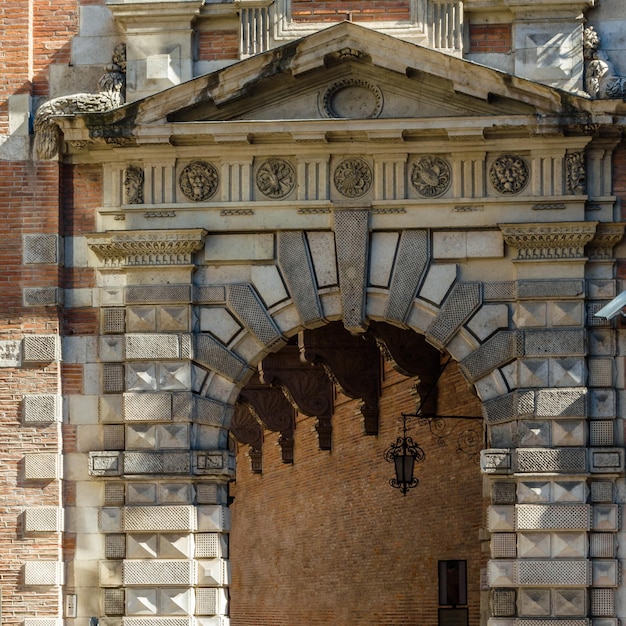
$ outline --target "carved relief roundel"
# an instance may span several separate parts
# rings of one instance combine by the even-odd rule
[[[437,156],[425,156],[413,165],[411,176],[411,183],[418,194],[424,197],[432,198],[440,196],[444,194],[450,186],[451,178],[451,172],[449,164],[443,159]]]
[[[282,159],[275,158],[264,161],[258,170],[256,176],[256,183],[259,191],[269,198],[281,198],[290,194],[294,189],[296,182],[296,177],[294,167],[287,161]]]
[[[179,178],[179,182],[180,188],[185,197],[196,202],[209,200],[217,192],[219,178],[217,168],[213,165],[203,161],[193,161],[186,166],[182,171]]]
[[[493,186],[499,193],[507,195],[514,195],[520,192],[527,186],[530,176],[530,171],[527,162],[519,156],[507,154],[503,154],[496,159],[490,168],[489,177],[490,181]]]
[[[383,94],[379,87],[363,80],[352,78],[348,78],[335,83],[328,88],[322,98],[322,109],[324,114],[332,118],[349,118],[353,119],[376,118],[380,116],[383,108]]]
[[[334,183],[337,191],[347,198],[357,198],[363,196],[370,190],[372,183],[372,171],[369,165],[364,159],[358,157],[354,157],[343,160],[336,168],[334,172]]]

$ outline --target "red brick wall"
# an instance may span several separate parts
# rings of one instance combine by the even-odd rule
[[[383,458],[384,450],[397,438],[399,412],[415,410],[415,399],[409,391],[415,381],[388,371],[381,400],[380,434],[376,437],[365,437],[357,402],[338,396],[333,423],[333,451],[318,451],[313,419],[299,416],[295,436],[295,461],[293,466],[281,464],[276,434],[267,432],[263,448],[263,475],[252,475],[246,446],[239,449],[230,554],[234,574],[231,589],[231,623],[235,626],[309,626],[393,624],[428,625],[437,624],[437,566],[440,559],[467,559],[469,572],[470,623],[478,624],[480,567],[484,560],[477,535],[483,523],[482,482],[479,469],[468,457],[456,453],[454,438],[441,449],[425,427],[412,426],[412,435],[423,447],[428,458],[416,470],[421,483],[405,497],[387,484],[394,470]],[[479,406],[454,366],[441,386],[440,411],[481,415]]]
[[[60,425],[27,425],[23,423],[21,409],[23,394],[60,393],[60,371],[57,363],[26,365],[20,368],[0,368],[0,558],[0,589],[2,596],[2,624],[20,624],[24,617],[59,616],[62,609],[59,588],[26,588],[23,578],[23,562],[28,561],[61,559],[61,535],[53,533],[30,536],[24,533],[22,523],[24,508],[40,506],[58,506],[62,503],[60,481],[24,481],[24,454],[39,452],[61,452]],[[18,340],[27,334],[58,334],[60,323],[56,307],[22,307],[22,290],[26,287],[48,287],[60,284],[58,265],[22,265],[22,235],[60,232],[59,164],[55,162],[0,161],[0,268],[0,340]],[[23,0],[6,0],[0,4],[0,25],[2,73],[0,77],[0,134],[8,133],[8,98],[16,93],[44,97],[48,95],[49,64],[54,63],[68,64],[71,38],[77,32],[78,0],[46,0],[34,2]]]
[[[348,14],[352,14],[352,20],[356,22],[361,21],[401,21],[410,19],[410,9],[408,0],[372,0],[365,2],[361,0],[291,0],[291,16],[296,21],[323,21],[332,22],[346,20]]]
[[[0,588],[2,592],[3,624],[17,624],[24,616],[56,615],[61,607],[57,589],[46,590],[23,587],[22,566],[24,561],[43,559],[59,560],[60,537],[51,533],[37,537],[23,535],[21,523],[24,507],[60,504],[59,481],[45,482],[24,481],[24,454],[36,452],[58,452],[60,448],[59,425],[26,425],[22,422],[21,405],[23,394],[59,393],[59,368],[57,363],[25,366],[21,368],[0,368],[0,514],[2,521],[0,529]],[[28,334],[57,334],[59,329],[58,313],[54,307],[22,307],[22,288],[58,285],[58,269],[56,265],[22,265],[22,236],[26,234],[57,233],[59,228],[58,183],[58,165],[54,163],[0,162],[0,178],[3,182],[3,190],[0,196],[0,230],[3,240],[0,250],[1,277],[0,340],[17,340]]]
[[[201,61],[229,60],[238,59],[239,51],[239,30],[226,30],[224,31],[202,31],[198,32],[197,41],[198,50],[197,55],[197,59]]]
[[[510,53],[512,44],[512,28],[511,24],[469,24],[469,40],[470,44],[469,49],[469,53]]]

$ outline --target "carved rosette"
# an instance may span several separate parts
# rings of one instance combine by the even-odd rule
[[[181,172],[179,178],[179,185],[183,195],[191,201],[198,202],[209,200],[216,192],[218,188],[219,180],[218,172],[215,166],[209,163],[202,161],[191,161]]]
[[[504,195],[514,195],[524,190],[528,183],[530,178],[530,170],[526,161],[520,156],[508,154],[503,154],[496,159],[491,166],[489,173],[489,179],[495,190]]]
[[[596,230],[595,235],[589,243],[587,247],[587,254],[590,259],[613,259],[613,249],[622,239],[624,234],[625,224],[598,223]]]
[[[342,195],[348,198],[358,198],[364,196],[371,189],[373,178],[372,170],[369,164],[363,159],[359,157],[352,157],[341,161],[335,169],[333,178],[336,189]]]
[[[334,83],[327,89],[322,98],[322,113],[331,118],[363,119],[380,117],[383,107],[383,94],[379,87],[364,80],[353,78],[348,78]]]
[[[286,197],[294,190],[296,183],[296,175],[293,166],[287,160],[276,158],[271,158],[262,163],[257,172],[256,177],[256,183],[259,190],[262,194],[270,198],[275,199]]]
[[[451,169],[447,161],[437,156],[425,156],[413,165],[411,176],[411,183],[417,193],[422,197],[433,198],[441,196],[448,190],[451,180]]]
[[[522,224],[500,225],[505,242],[510,246],[518,250],[517,260],[562,260],[581,259],[585,258],[584,248],[594,237],[596,229],[596,223],[566,223],[534,224]]]
[[[182,265],[189,265],[193,263],[193,254],[202,248],[207,231],[200,229],[174,231],[136,231],[114,232],[92,234],[87,237],[87,243],[106,267],[151,266]]]

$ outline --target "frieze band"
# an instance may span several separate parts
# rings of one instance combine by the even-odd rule
[[[424,198],[438,198],[448,193],[453,181],[453,169],[449,161],[442,156],[431,154],[410,158],[407,181],[418,196]],[[487,178],[493,190],[502,196],[511,196],[519,194],[525,190],[530,180],[531,171],[528,159],[516,154],[502,154],[493,160],[487,172]],[[255,171],[254,183],[262,196],[272,199],[283,199],[291,196],[298,184],[296,168],[289,160],[276,157],[263,160]],[[374,182],[374,169],[368,161],[358,155],[341,159],[332,172],[332,179],[336,192],[347,198],[354,199],[362,197],[369,193]],[[196,160],[187,164],[179,173],[178,186],[184,197],[193,202],[202,202],[210,200],[215,196],[220,185],[220,177],[217,165],[200,160]],[[584,152],[568,153],[563,159],[564,193],[571,195],[583,195],[586,191],[586,161]],[[144,170],[141,165],[129,163],[123,172],[123,204],[144,204]]]

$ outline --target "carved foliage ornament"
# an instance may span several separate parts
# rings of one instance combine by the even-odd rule
[[[585,187],[586,177],[584,153],[580,152],[567,154],[565,159],[566,169],[566,177],[567,189],[570,194],[581,195],[585,193]]]
[[[348,198],[358,198],[364,196],[371,188],[373,178],[371,166],[364,159],[357,157],[353,157],[344,160],[335,168],[333,180],[336,188],[339,193]]]
[[[276,199],[285,197],[291,193],[295,187],[296,181],[296,175],[293,166],[287,161],[283,159],[273,158],[265,161],[259,168],[256,175],[256,183],[259,190],[262,194],[272,199]]]
[[[35,149],[40,159],[49,159],[55,156],[60,149],[62,135],[55,118],[64,115],[73,115],[83,113],[107,111],[119,107],[124,103],[125,94],[126,49],[125,44],[117,44],[112,56],[112,63],[105,67],[105,72],[99,80],[99,93],[82,93],[55,98],[43,104],[37,111],[34,122],[35,140]]]
[[[180,188],[185,197],[192,201],[197,202],[205,201],[211,198],[217,191],[219,180],[218,172],[215,166],[209,163],[202,161],[191,161],[182,171],[179,177],[179,182]]]
[[[413,165],[411,176],[411,183],[416,191],[421,196],[431,198],[438,197],[444,194],[450,186],[451,178],[451,170],[449,164],[443,159],[437,156],[425,156]]]
[[[503,154],[494,161],[489,172],[489,179],[495,190],[504,195],[514,195],[520,192],[527,186],[530,176],[530,171],[527,163],[521,156],[507,154]]]

